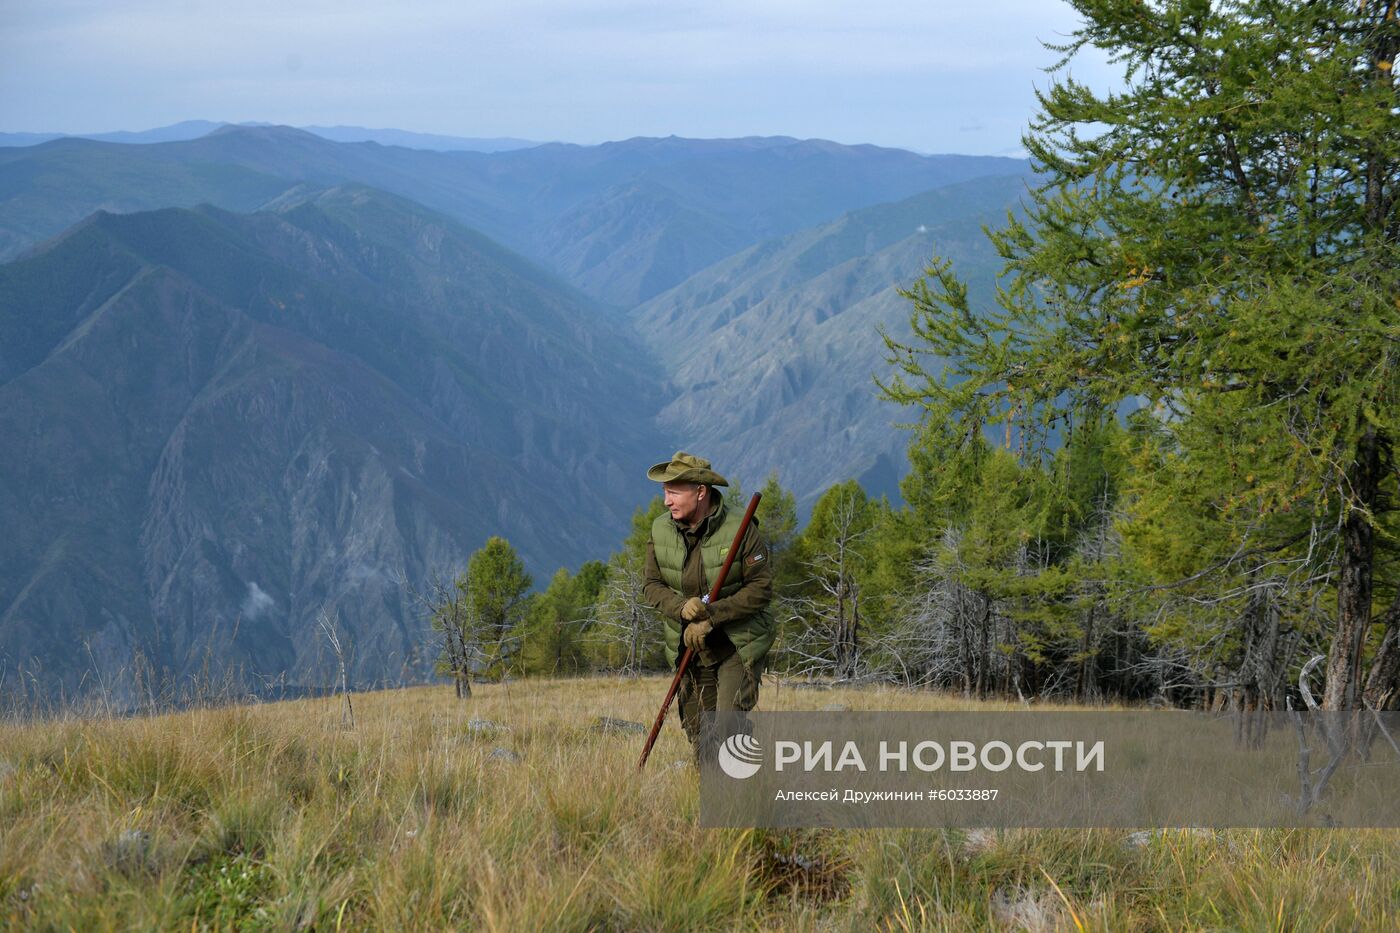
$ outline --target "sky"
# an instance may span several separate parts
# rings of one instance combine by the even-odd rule
[[[1044,70],[1060,57],[1040,43],[1064,41],[1078,23],[1073,10],[1059,0],[804,0],[660,0],[407,0],[399,3],[310,0],[0,0],[0,131],[88,133],[147,129],[189,119],[383,127],[452,135],[593,143],[638,136],[720,137],[782,135],[902,147],[916,151],[1015,155],[1035,106],[1034,89],[1053,80]],[[1114,71],[1099,55],[1074,60],[1068,72],[1098,88],[1110,85]]]

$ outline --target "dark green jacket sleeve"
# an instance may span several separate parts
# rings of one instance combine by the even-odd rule
[[[729,596],[718,600],[709,606],[710,621],[717,628],[721,628],[728,622],[750,616],[765,608],[772,600],[772,579],[770,555],[761,534],[755,525],[750,525],[741,544],[740,553],[730,571],[734,573],[742,562],[744,582],[740,589]]]
[[[644,580],[642,595],[647,604],[673,619],[681,622],[681,609],[686,600],[668,586],[662,578],[652,542],[647,541]]]

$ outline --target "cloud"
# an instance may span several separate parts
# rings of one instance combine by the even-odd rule
[[[250,581],[247,586],[247,593],[241,605],[240,611],[245,621],[251,621],[269,613],[276,608],[275,601],[255,582]]]

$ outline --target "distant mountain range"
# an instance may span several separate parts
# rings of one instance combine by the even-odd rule
[[[496,152],[537,146],[538,142],[506,137],[476,138],[423,133],[387,128],[379,129],[338,125],[334,126],[306,126],[302,129],[329,140],[341,142],[375,142],[383,145],[442,151],[465,151]],[[233,124],[199,120],[191,120],[143,131],[120,131],[100,133],[54,133],[0,132],[0,147],[30,146],[62,138],[82,138],[107,142],[142,144],[191,140],[230,125],[245,126],[270,126],[266,123],[247,123]]]
[[[223,127],[196,139],[133,145],[70,138],[0,151],[0,319],[0,553],[0,664],[36,666],[66,691],[79,688],[94,670],[190,673],[212,653],[249,676],[321,680],[316,614],[333,610],[357,647],[357,680],[423,676],[424,619],[400,583],[456,567],[492,533],[508,536],[541,581],[557,567],[608,556],[628,530],[630,513],[656,492],[643,469],[679,447],[700,452],[750,489],[775,468],[806,509],[832,483],[856,476],[873,492],[896,494],[907,438],[893,423],[913,416],[877,401],[871,374],[886,369],[876,325],[906,334],[908,309],[896,289],[915,280],[934,251],[957,260],[978,301],[988,301],[997,264],[980,230],[1018,205],[1028,166],[1017,160],[946,156],[778,137],[729,140],[638,139],[592,147],[552,144],[505,153],[443,152],[329,140],[287,127]]]
[[[595,298],[625,308],[655,296],[703,268],[745,247],[837,218],[847,211],[978,177],[1023,172],[1023,161],[990,157],[920,156],[900,150],[779,137],[729,140],[637,139],[591,147],[557,144],[501,153],[441,152],[333,142],[288,127],[224,127],[195,140],[134,146],[67,138],[31,147],[0,149],[0,259],[9,258],[99,209],[122,212],[207,203],[237,211],[248,211],[300,185],[366,184],[412,199],[463,222],[553,270]]]
[[[250,216],[208,208],[91,217],[30,257],[0,269],[0,522],[0,655],[41,657],[50,676],[74,689],[93,656],[112,677],[138,654],[160,670],[189,674],[213,643],[222,662],[262,675],[306,674],[318,650],[314,620],[323,607],[335,613],[359,649],[359,679],[427,671],[419,657],[424,621],[396,580],[422,581],[430,568],[451,568],[492,534],[506,534],[534,569],[551,568],[609,552],[648,485],[635,465],[651,459],[655,375],[613,314],[471,231],[395,196],[347,186]]]

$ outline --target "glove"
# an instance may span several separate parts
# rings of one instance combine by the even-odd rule
[[[705,638],[712,630],[713,626],[707,619],[691,623],[684,628],[683,639],[685,646],[696,651],[702,650]]]
[[[708,610],[703,600],[699,597],[692,597],[683,604],[681,612],[682,619],[686,622],[691,622],[698,618],[708,615]]]

